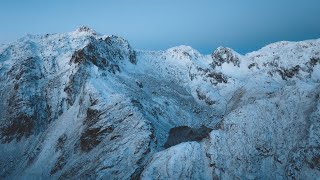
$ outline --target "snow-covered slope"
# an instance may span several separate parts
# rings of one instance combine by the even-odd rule
[[[73,32],[64,34],[49,34],[41,36],[28,35],[10,44],[0,47],[0,173],[1,179],[31,179],[36,178],[69,179],[214,179],[317,179],[320,175],[320,39],[297,42],[281,42],[272,44],[252,53],[241,55],[228,48],[220,47],[210,55],[203,55],[189,46],[179,46],[163,51],[150,51],[134,50],[125,39],[115,36],[103,36],[87,27],[82,27]]]

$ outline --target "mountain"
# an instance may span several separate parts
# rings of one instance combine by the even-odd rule
[[[0,47],[0,179],[190,179],[316,179],[320,177],[320,39],[297,42],[280,42],[269,45],[257,51],[242,55],[229,48],[219,47],[211,55],[203,55],[189,46],[177,46],[164,51],[146,51],[133,49],[127,41],[121,37],[101,35],[88,27],[81,27],[75,31],[63,34],[28,35],[12,43]]]

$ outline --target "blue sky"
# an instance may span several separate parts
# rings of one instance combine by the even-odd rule
[[[269,43],[282,40],[288,40],[295,41],[299,40],[320,38],[320,0],[314,0],[190,0],[85,0],[2,0],[0,6],[0,43],[8,43],[26,34],[40,34],[72,31],[82,25],[88,25],[100,33],[118,35],[123,37],[129,41],[133,47],[139,49],[160,50],[179,45],[189,45],[203,53],[208,54],[220,45],[230,47],[241,53],[244,53],[258,49]]]

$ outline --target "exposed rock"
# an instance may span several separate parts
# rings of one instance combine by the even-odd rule
[[[223,74],[220,72],[211,72],[206,76],[208,77],[212,78],[211,79],[212,84],[217,85],[219,83],[227,83],[228,81],[227,82],[227,77]]]
[[[292,78],[299,73],[300,67],[298,64],[297,66],[287,69],[282,68],[281,70],[277,70],[277,71],[281,76],[283,80],[287,80],[287,78]]]
[[[114,130],[113,129],[112,127],[108,127],[104,128],[101,127],[97,128],[91,128],[87,129],[81,134],[80,139],[80,147],[82,151],[87,152],[89,151],[101,143],[102,139],[103,138],[107,135],[106,134],[110,133]]]
[[[213,67],[218,66],[220,66],[224,63],[233,63],[234,66],[240,66],[240,60],[238,56],[234,51],[229,48],[221,47],[218,48],[218,49],[214,51],[214,52],[211,56],[213,60],[213,63],[211,64]]]
[[[258,64],[256,63],[252,63],[250,64],[249,64],[248,68],[250,69],[254,67],[257,67],[258,69]]]

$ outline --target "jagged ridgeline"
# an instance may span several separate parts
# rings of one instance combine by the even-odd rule
[[[320,39],[297,42],[280,42],[269,45],[257,51],[242,55],[229,48],[219,47],[212,54],[204,55],[188,46],[177,46],[164,51],[151,51],[135,50],[125,39],[115,36],[102,35],[87,27],[81,27],[75,31],[62,34],[28,35],[9,44],[0,46],[0,179],[147,179],[317,179],[320,175]]]

